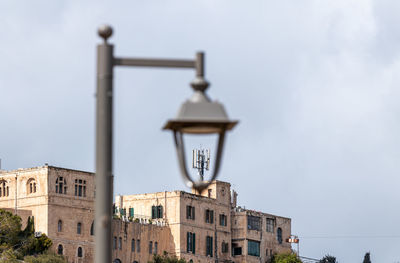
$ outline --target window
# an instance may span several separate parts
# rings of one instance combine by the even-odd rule
[[[242,247],[234,247],[233,250],[233,254],[234,256],[238,255],[242,255]]]
[[[90,235],[94,235],[94,220],[91,225],[90,234]]]
[[[186,206],[186,218],[189,219],[195,220],[195,207],[191,206]]]
[[[83,256],[83,252],[82,247],[78,247],[78,253],[77,254],[79,255],[76,255],[80,258],[84,257]]]
[[[132,239],[131,242],[131,251],[134,252],[135,252],[135,239]]]
[[[81,234],[82,225],[79,221],[77,224],[77,234],[81,235],[79,234]]]
[[[9,187],[7,185],[6,181],[1,181],[0,184],[0,197],[5,197],[9,196]]]
[[[157,254],[158,252],[158,242],[155,242],[154,245],[154,254]]]
[[[208,223],[213,224],[214,222],[214,211],[212,210],[207,209],[205,215],[205,222]]]
[[[282,244],[282,229],[279,227],[277,230],[277,240],[279,244]]]
[[[67,194],[67,186],[65,178],[60,176],[56,180],[56,193],[63,194]]]
[[[59,255],[63,255],[63,247],[60,243],[57,248],[57,254]]]
[[[62,232],[62,220],[59,220],[58,223],[58,232]]]
[[[220,214],[219,219],[220,217],[220,225],[223,226],[227,226],[227,216],[223,214]]]
[[[274,231],[275,220],[271,218],[267,218],[266,221],[266,231],[271,233],[275,232]]]
[[[117,248],[117,237],[114,236],[113,241],[113,249],[116,250]]]
[[[196,237],[195,233],[187,232],[187,251],[188,253],[192,253],[195,254],[195,235]]]
[[[122,239],[123,238],[119,237],[119,241],[118,244],[119,250],[122,250]]]
[[[28,180],[27,183],[27,193],[29,194],[36,193],[36,183],[35,179],[32,178]]]
[[[229,251],[229,243],[223,241],[222,244],[221,249],[222,247],[222,253],[228,253]]]
[[[149,254],[152,254],[153,243],[151,240],[149,243]]]
[[[208,256],[213,257],[213,238],[211,236],[207,236],[206,239],[206,256]]]
[[[86,197],[86,180],[79,179],[75,179],[75,196],[84,197]]]
[[[161,218],[163,218],[163,208],[160,204],[159,206],[152,206],[152,219]]]
[[[137,252],[140,252],[140,240],[137,240]]]
[[[129,208],[129,217],[134,217],[134,208]]]
[[[260,217],[248,215],[247,218],[248,230],[260,230]]]
[[[125,216],[126,214],[126,208],[121,208],[120,210],[120,214],[121,216]]]
[[[260,242],[256,241],[248,240],[248,255],[255,256],[259,257],[260,255]]]

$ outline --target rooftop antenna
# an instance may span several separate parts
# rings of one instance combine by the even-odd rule
[[[200,181],[204,181],[204,174],[205,170],[209,171],[210,161],[210,150],[208,149],[194,149],[193,151],[192,168],[196,169],[198,170],[198,174],[200,178]]]

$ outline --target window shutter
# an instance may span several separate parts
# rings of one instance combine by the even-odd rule
[[[158,206],[160,207],[159,212],[160,210],[160,213],[158,217],[159,218],[163,218],[163,206]]]
[[[134,208],[129,208],[129,216],[132,217],[134,216]]]
[[[195,233],[193,233],[192,236],[192,253],[195,254],[195,242],[196,238],[195,237]]]
[[[156,207],[154,206],[152,206],[152,219],[155,219],[156,215]]]
[[[186,219],[189,219],[189,206],[186,206]]]
[[[195,220],[195,207],[192,207],[192,219]]]
[[[190,233],[188,231],[187,234],[187,252],[191,251],[190,250],[190,246],[189,248],[190,242],[189,241],[190,237]]]
[[[210,223],[213,223],[214,219],[213,217],[214,213],[214,212],[212,209],[210,212]]]

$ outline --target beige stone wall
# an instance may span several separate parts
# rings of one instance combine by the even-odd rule
[[[291,233],[291,219],[244,209],[232,208],[230,190],[230,183],[215,181],[206,189],[200,193],[177,191],[119,196],[115,197],[115,204],[117,208],[125,208],[127,217],[112,221],[113,235],[117,241],[117,247],[113,251],[113,259],[119,259],[123,262],[134,262],[145,263],[153,257],[149,252],[149,243],[152,242],[154,250],[156,241],[158,248],[157,254],[161,254],[165,251],[172,255],[198,262],[232,261],[237,262],[265,262],[268,258],[266,254],[266,250],[276,253],[290,251],[291,247],[285,240]],[[0,175],[0,184],[5,181],[9,189],[8,196],[0,196],[0,208],[6,208],[10,211],[16,211],[22,217],[24,226],[29,215],[35,217],[35,229],[48,235],[53,241],[52,248],[55,252],[60,244],[63,248],[63,254],[70,263],[92,263],[94,256],[94,241],[90,231],[94,217],[94,205],[95,187],[94,174],[86,172],[54,167],[45,165],[41,167],[4,171]],[[262,221],[260,231],[247,229],[247,214],[259,216]],[[260,257],[246,255],[248,240],[260,241]],[[196,253],[187,252],[187,232],[196,234]],[[67,193],[56,193],[56,179],[62,177],[66,180]],[[76,196],[75,191],[75,180],[85,182],[85,196]],[[206,236],[213,237],[213,257],[206,256]],[[152,219],[152,206],[163,206],[162,218]],[[275,219],[274,232],[270,233],[266,231],[266,217]],[[195,206],[195,220],[186,218],[186,206]],[[241,246],[243,255],[232,257],[232,245]],[[276,231],[279,226],[282,230],[283,244],[278,244],[276,236]],[[206,222],[206,210],[214,211],[214,219],[212,223]],[[140,240],[141,250],[137,252],[137,243],[133,252],[131,248],[131,240]],[[128,222],[129,208],[134,208],[134,219],[141,222]],[[226,215],[226,226],[220,224],[220,215]],[[31,194],[30,185],[31,181],[36,183],[36,191]],[[222,252],[222,242],[228,243],[228,252]],[[78,247],[82,247],[83,257],[78,257]],[[58,230],[58,223],[61,219],[62,229]],[[77,230],[79,222],[81,226],[81,234]],[[118,246],[121,237],[121,250]]]
[[[154,254],[162,255],[164,251],[174,251],[175,249],[172,240],[171,232],[169,228],[150,224],[145,224],[133,222],[125,222],[122,220],[117,219],[112,221],[113,233],[113,260],[118,259],[123,263],[128,262],[132,263],[132,262],[136,261],[140,263],[146,263],[151,260]],[[152,241],[152,251],[148,250]],[[140,249],[138,249],[138,239],[140,242]],[[132,240],[135,244],[132,251]],[[157,252],[155,248],[157,242]],[[121,245],[119,244],[121,239]]]
[[[3,171],[0,175],[0,181],[5,181],[9,189],[9,195],[5,197],[4,196],[0,197],[0,208],[8,208],[13,210],[19,215],[20,215],[23,221],[23,227],[25,226],[29,213],[23,212],[24,211],[31,211],[31,215],[35,217],[35,230],[48,234],[48,225],[47,216],[48,212],[47,207],[47,166],[34,168],[13,170],[11,171]],[[29,182],[33,181],[36,183],[36,192],[30,193],[29,190]]]
[[[47,234],[53,242],[52,250],[56,251],[59,244],[63,246],[63,253],[69,262],[93,262],[93,238],[90,234],[90,228],[93,221],[94,213],[94,175],[90,173],[54,167],[45,165],[41,167],[4,171],[0,175],[0,181],[6,181],[9,188],[9,195],[5,197],[0,197],[0,208],[6,208],[11,211],[16,212],[22,218],[23,226],[25,227],[28,216],[34,216],[35,222],[35,231]],[[81,179],[86,181],[86,197],[75,196],[75,179]],[[56,193],[56,179],[61,176],[65,178],[67,185],[67,194],[62,194]],[[78,247],[82,247],[83,251],[83,258],[77,258],[77,251]],[[81,222],[81,234],[77,234],[77,223]],[[62,220],[62,230],[58,232],[58,221]],[[33,187],[31,194],[30,183],[35,181],[36,191]]]
[[[63,245],[63,255],[67,258],[68,262],[77,262],[88,263],[93,262],[94,256],[94,241],[91,232],[91,228],[94,217],[94,196],[95,182],[93,173],[78,171],[53,167],[49,167],[48,176],[49,187],[48,198],[48,236],[52,239],[54,244],[52,248],[56,251],[59,245]],[[56,180],[61,177],[65,178],[67,189],[67,193],[56,193]],[[78,188],[75,196],[75,180],[79,180],[77,186],[85,186],[85,196],[79,196]],[[81,247],[83,252],[82,258],[78,257],[78,248]],[[59,232],[58,225],[59,220],[62,222],[62,228]],[[80,235],[78,232],[78,222],[80,225]],[[78,184],[80,179],[83,184]]]
[[[290,218],[281,217],[256,211],[248,210],[239,208],[235,208],[232,212],[232,241],[236,247],[242,247],[242,256],[233,256],[234,262],[257,262],[261,261],[264,262],[270,258],[272,254],[291,252],[291,244],[286,242],[286,240],[291,234],[291,222]],[[248,240],[256,241],[260,242],[260,257],[248,255]],[[260,230],[248,229],[247,215],[260,217],[261,221],[261,226]],[[274,220],[273,232],[267,232],[267,218]],[[280,245],[277,239],[277,229],[282,228],[282,242]]]

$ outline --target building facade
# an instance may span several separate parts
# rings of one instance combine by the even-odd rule
[[[192,262],[267,262],[272,254],[291,251],[291,245],[285,241],[291,234],[291,219],[242,208],[236,205],[237,193],[231,197],[230,183],[215,181],[201,193],[196,192],[170,191],[146,194],[115,196],[112,245],[114,262],[146,263],[155,254],[167,253]],[[93,173],[61,168],[46,165],[40,167],[7,171],[2,171],[0,175],[0,208],[6,208],[21,216],[24,224],[29,216],[35,216],[35,231],[47,234],[53,242],[52,248],[56,253],[64,255],[69,262],[93,262],[94,252],[94,209],[95,185]]]

